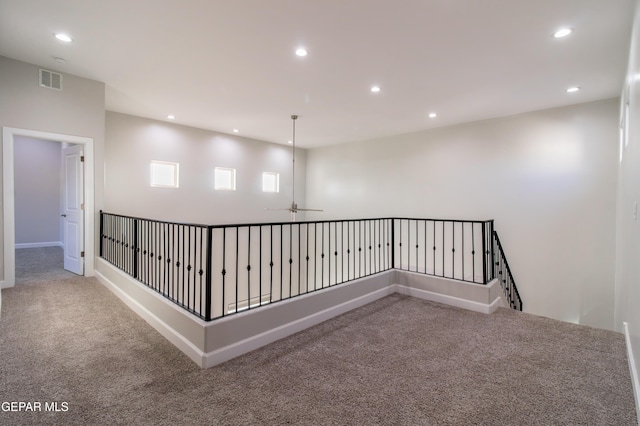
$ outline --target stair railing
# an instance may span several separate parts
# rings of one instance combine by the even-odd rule
[[[498,231],[493,230],[494,257],[495,255],[494,261],[493,276],[499,280],[505,296],[511,308],[516,310],[523,311],[523,304],[520,296],[507,259],[497,232]]]

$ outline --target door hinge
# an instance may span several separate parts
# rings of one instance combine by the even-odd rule
[[[83,210],[84,210],[84,203],[81,203],[80,209]]]
[[[84,257],[83,258],[85,257],[85,252],[83,251],[81,251],[80,257]]]
[[[84,158],[86,157],[82,156],[80,158],[81,163],[82,162],[84,162]]]

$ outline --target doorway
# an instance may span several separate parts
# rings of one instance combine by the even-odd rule
[[[14,141],[14,187],[16,284],[24,282],[27,276],[44,276],[59,269],[64,269],[77,275],[84,275],[84,249],[83,182],[83,145],[62,143],[54,141],[15,136]]]
[[[4,127],[2,133],[3,161],[3,242],[2,246],[3,272],[2,288],[14,287],[15,283],[15,217],[14,146],[16,137],[22,136],[37,139],[56,141],[65,144],[76,144],[82,147],[84,159],[83,189],[80,195],[84,202],[80,214],[84,223],[84,233],[80,236],[76,235],[77,238],[81,238],[81,243],[84,247],[84,276],[90,276],[94,275],[94,236],[95,228],[94,223],[95,219],[94,206],[94,154],[93,139],[84,137],[21,129]]]

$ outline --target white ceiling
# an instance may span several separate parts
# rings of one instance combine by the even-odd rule
[[[614,97],[620,94],[627,61],[634,0],[178,0],[0,0],[0,55],[106,83],[106,109],[161,120],[174,113],[176,123],[228,133],[237,128],[242,136],[281,143],[291,140],[291,114],[298,114],[296,143],[305,148],[387,136],[453,124]],[[566,39],[553,39],[553,32],[564,25],[575,29]],[[55,32],[67,32],[74,40],[67,45],[52,37]],[[294,55],[295,48],[304,45],[310,53],[304,59]],[[565,88],[575,85],[583,87],[579,93],[567,94]],[[376,94],[370,92],[371,85],[379,85],[382,90]],[[427,117],[432,110],[439,114],[434,120]],[[55,61],[54,56],[66,59],[65,65]]]

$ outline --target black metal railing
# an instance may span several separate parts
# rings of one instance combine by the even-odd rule
[[[109,214],[101,212],[100,229],[101,238],[100,256],[118,268],[188,311],[204,319],[208,317],[210,299],[207,295],[210,291],[209,281],[211,269],[208,265],[210,248],[210,227],[203,225],[174,223]]]
[[[508,263],[501,243],[498,235],[496,231],[493,231],[493,243],[495,246],[494,251],[495,255],[493,272],[493,276],[499,280],[503,290],[503,292],[512,309],[523,311],[523,304],[514,280],[510,267]]]
[[[139,281],[190,312],[207,321],[264,305],[273,303],[393,269],[397,269],[482,284],[487,284],[498,270],[492,266],[494,260],[493,221],[472,221],[400,218],[387,218],[229,225],[212,225],[173,223],[101,212],[100,223],[100,256]]]
[[[482,284],[488,283],[492,278],[492,268],[486,266],[491,264],[493,257],[491,238],[493,230],[493,221],[448,220],[440,219],[426,219],[394,218],[394,225],[395,259],[394,268],[403,270],[441,277]]]

